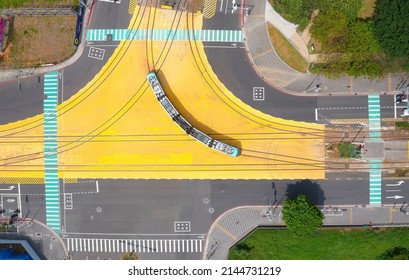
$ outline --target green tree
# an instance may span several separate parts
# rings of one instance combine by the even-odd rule
[[[272,4],[276,11],[283,15],[287,20],[298,25],[298,29],[301,30],[305,29],[309,21],[311,14],[313,10],[319,8],[319,1],[315,0],[269,0],[271,4]]]
[[[378,260],[409,260],[409,251],[407,248],[399,246],[398,246],[386,250],[386,251],[377,257]]]
[[[378,0],[376,5],[374,21],[375,23],[375,34],[384,50],[387,54],[394,58],[399,57],[409,57],[409,22],[408,18],[409,12],[409,1],[395,0]]]
[[[282,218],[285,223],[288,230],[297,236],[302,237],[310,236],[313,232],[317,230],[322,226],[323,222],[324,216],[318,208],[310,202],[310,200],[304,195],[298,195],[294,200],[286,199],[284,203],[282,212],[283,216]]]
[[[331,8],[336,10],[340,13],[344,14],[348,19],[349,20],[354,20],[357,18],[359,10],[361,9],[362,2],[359,0],[320,0],[320,9],[323,10],[330,10]]]
[[[355,146],[353,144],[349,143],[340,143],[338,147],[339,153],[340,153],[340,157],[345,158],[352,158],[354,156]]]
[[[332,8],[326,11],[321,11],[315,19],[310,31],[314,38],[316,38],[322,45],[322,52],[341,52],[347,50],[348,40],[348,21],[347,17],[343,14]]]
[[[379,43],[375,37],[374,30],[374,25],[372,21],[365,21],[359,20],[350,23],[349,28],[349,32],[348,51],[354,53],[377,53],[383,50],[382,49],[379,44]]]

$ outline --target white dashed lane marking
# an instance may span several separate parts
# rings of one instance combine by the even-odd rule
[[[320,108],[316,108],[319,110],[363,110],[368,108],[364,106],[362,107],[330,107]],[[395,107],[391,106],[382,106],[379,108],[384,109],[392,109]]]

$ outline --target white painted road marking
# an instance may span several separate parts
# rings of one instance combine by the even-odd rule
[[[197,252],[202,252],[203,239],[167,239],[163,240],[151,239],[148,240],[144,239],[135,240],[129,239],[124,240],[114,239],[104,239],[82,238],[68,238],[66,239],[67,246],[69,251],[90,252],[129,252],[133,251],[139,253],[143,252],[150,253],[165,253],[188,252],[192,253]]]
[[[64,193],[64,209],[70,210],[73,209],[72,197],[72,193]]]
[[[264,101],[265,99],[265,88],[263,87],[253,87],[253,100],[256,101]]]
[[[0,191],[9,191],[15,188],[15,186],[11,186],[5,189],[0,189]]]
[[[121,0],[115,0],[117,1],[113,0],[98,0],[98,2],[106,2],[110,3],[119,4],[121,3]]]
[[[406,182],[402,181],[399,181],[395,184],[386,184],[386,186],[399,186],[404,183]]]
[[[90,47],[88,55],[88,57],[100,60],[103,60],[105,52],[105,50],[103,49],[92,47]]]
[[[191,222],[189,221],[175,221],[174,224],[174,232],[190,232],[191,230]]]

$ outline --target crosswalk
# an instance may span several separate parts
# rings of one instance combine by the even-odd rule
[[[368,94],[368,108],[369,130],[369,137],[368,141],[375,142],[381,141],[381,121],[380,102],[380,98],[379,94]],[[370,188],[369,193],[370,201],[370,205],[381,205],[382,181],[382,160],[370,160]]]
[[[244,38],[241,30],[180,30],[158,29],[153,30],[139,29],[138,30],[132,29],[88,29],[86,37],[86,41],[108,41],[108,35],[112,37],[112,41],[133,40],[137,41],[140,40],[151,40],[164,41],[169,40],[182,41],[186,41],[190,40],[193,41],[216,42],[243,42]]]
[[[46,219],[47,225],[59,234],[60,232],[60,214],[59,197],[58,174],[57,136],[57,116],[58,94],[58,72],[55,71],[45,74],[44,79],[44,93],[45,97],[44,102],[44,158],[45,182]]]
[[[371,160],[370,163],[370,205],[379,205],[381,204],[382,182],[382,177],[381,160]]]
[[[65,240],[67,245],[68,251],[73,252],[126,252],[147,253],[176,253],[180,252],[195,253],[201,253],[203,249],[203,244],[204,240],[200,239],[104,239],[82,238],[67,238]]]
[[[376,140],[380,140],[381,136],[381,123],[380,102],[380,96],[377,94],[369,94],[368,97],[368,109],[369,127],[369,131],[370,137],[372,141]]]

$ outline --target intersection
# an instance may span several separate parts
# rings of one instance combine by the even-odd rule
[[[338,130],[351,119],[360,120],[345,128],[345,133],[357,133],[357,138],[384,146],[390,131],[382,131],[382,120],[400,118],[394,95],[381,92],[364,92],[351,96],[328,92],[304,93],[289,92],[273,86],[253,68],[247,52],[247,38],[241,27],[241,13],[226,12],[230,1],[209,1],[205,15],[192,13],[187,5],[182,9],[167,10],[156,7],[149,1],[114,2],[96,2],[88,29],[85,34],[84,50],[78,61],[64,68],[21,79],[21,90],[12,82],[1,84],[0,97],[7,101],[7,110],[1,110],[0,143],[0,184],[1,209],[21,209],[20,218],[41,220],[62,237],[72,259],[118,259],[121,253],[134,251],[145,259],[201,259],[205,253],[211,225],[226,212],[237,207],[280,205],[285,198],[304,192],[320,207],[391,207],[405,222],[409,181],[386,177],[381,156],[365,162],[338,163],[327,159],[325,152],[328,135]],[[239,157],[233,158],[213,151],[193,140],[176,126],[160,106],[146,81],[146,76],[152,69],[156,71],[166,94],[180,113],[193,125],[216,139],[239,147],[242,151]],[[118,18],[102,19],[111,9],[115,9]],[[402,167],[407,166],[407,142],[406,149]],[[219,9],[208,12],[214,3]],[[125,11],[128,17],[119,18]],[[27,97],[28,102],[19,102]]]

